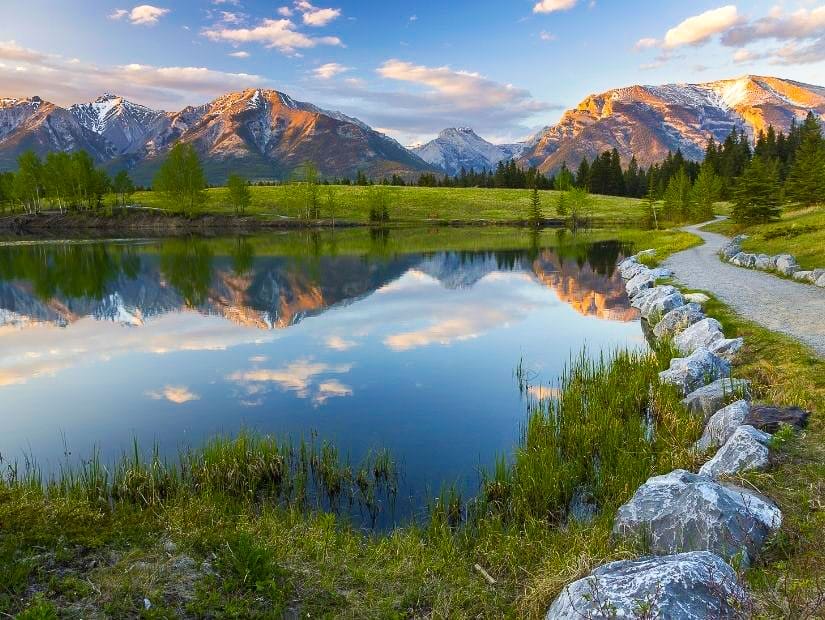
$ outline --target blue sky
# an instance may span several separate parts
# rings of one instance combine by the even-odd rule
[[[122,1],[4,0],[0,25],[0,97],[39,95],[59,104],[90,100],[107,90],[167,111],[204,102],[227,91],[256,86],[275,88],[303,100],[354,115],[406,143],[427,140],[446,126],[468,125],[492,141],[517,140],[550,123],[589,94],[636,83],[699,82],[757,73],[825,85],[825,4],[817,0],[774,0],[669,2],[642,0],[476,0],[376,1],[150,0],[148,5]]]

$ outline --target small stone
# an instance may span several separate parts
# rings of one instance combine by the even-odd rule
[[[799,281],[812,283],[813,271],[797,271],[792,274],[792,279]]]
[[[149,610],[152,606],[152,605],[151,601],[147,598],[144,598],[143,601],[144,608],[145,610]]]
[[[782,424],[786,424],[791,426],[798,430],[804,429],[807,425],[810,413],[797,407],[791,407],[785,408],[766,405],[760,405],[754,406],[743,421],[743,423],[754,427],[765,432],[773,434],[777,432]]]
[[[691,552],[673,555],[612,562],[597,568],[588,576],[565,587],[552,604],[546,616],[546,620],[575,620],[611,618],[630,618],[649,617],[642,611],[643,606],[654,613],[655,617],[673,620],[704,620],[711,617],[720,620],[733,620],[741,617],[741,610],[748,607],[748,596],[732,568],[716,555],[708,552]]]
[[[738,266],[748,268],[754,268],[756,261],[756,255],[750,253],[740,252],[733,257],[730,262]]]
[[[748,471],[768,469],[769,463],[769,449],[770,435],[746,424],[738,427],[714,457],[700,468],[699,474],[714,478],[729,476]]]
[[[683,296],[686,302],[691,303],[696,303],[702,305],[708,302],[711,298],[707,295],[702,293],[690,293],[688,294],[684,294]]]
[[[691,413],[702,415],[703,419],[707,419],[725,405],[738,399],[750,400],[749,382],[747,380],[726,378],[715,381],[688,394],[682,402]]]
[[[700,305],[693,303],[688,303],[672,310],[663,316],[661,320],[653,329],[654,335],[658,338],[667,338],[672,337],[681,332],[691,325],[701,320],[705,317]]]
[[[729,376],[731,368],[729,363],[706,349],[700,348],[686,358],[676,358],[672,359],[668,370],[659,373],[660,380],[665,383],[670,383],[677,386],[683,394],[687,394],[712,381]]]
[[[793,274],[794,272],[799,270],[799,266],[794,256],[787,254],[783,254],[776,257],[775,270],[784,275],[789,276]]]
[[[825,274],[822,274],[815,282],[816,286],[825,288]]]
[[[694,444],[698,452],[704,452],[711,448],[722,446],[734,432],[744,421],[750,411],[750,405],[748,401],[741,399],[730,404],[714,413],[707,422],[702,437]]]
[[[754,265],[756,269],[765,271],[769,271],[774,269],[776,264],[776,259],[772,256],[764,254],[758,254],[756,258]]]

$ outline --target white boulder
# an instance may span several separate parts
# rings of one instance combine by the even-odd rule
[[[766,433],[748,425],[742,425],[737,428],[714,457],[700,468],[699,474],[714,478],[729,476],[747,471],[768,469],[769,463],[769,444],[771,436]]]
[[[783,275],[790,276],[795,272],[801,270],[794,256],[789,254],[783,254],[777,256],[775,260],[775,270]]]
[[[653,334],[658,338],[667,338],[672,337],[681,332],[691,325],[705,318],[705,316],[700,305],[693,303],[687,303],[668,312],[662,318],[656,325],[653,330]]]
[[[694,444],[698,452],[704,452],[711,448],[721,447],[743,422],[750,411],[750,403],[742,398],[719,410],[711,416],[706,425],[702,437]]]
[[[729,376],[731,371],[730,363],[705,349],[699,348],[686,358],[675,358],[671,360],[669,369],[659,373],[659,377],[662,382],[676,385],[683,394],[687,394],[715,380]]]
[[[749,381],[741,379],[724,378],[702,387],[688,394],[682,402],[690,412],[702,416],[704,420],[709,418],[722,407],[726,404],[737,399],[750,400]]]
[[[688,355],[701,348],[708,348],[715,342],[724,339],[721,323],[713,318],[705,318],[695,323],[687,328],[674,338],[674,347],[684,355]]]

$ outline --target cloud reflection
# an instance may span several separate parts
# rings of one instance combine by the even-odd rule
[[[353,392],[352,388],[333,378],[329,378],[328,375],[348,373],[352,368],[353,364],[343,364],[333,365],[304,358],[276,369],[253,369],[245,371],[237,371],[227,376],[227,380],[235,383],[243,389],[245,396],[244,401],[248,404],[260,404],[259,399],[252,400],[248,397],[259,395],[266,391],[265,384],[276,384],[281,390],[294,392],[298,398],[310,398],[316,405],[324,404],[329,398],[351,396]]]
[[[191,401],[200,400],[200,396],[194,393],[185,386],[167,386],[159,391],[150,391],[145,394],[153,400],[166,400],[175,404],[184,404]]]

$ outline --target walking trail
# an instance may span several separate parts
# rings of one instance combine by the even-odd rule
[[[675,278],[690,288],[709,291],[740,315],[774,331],[784,333],[811,347],[820,358],[825,358],[825,289],[784,279],[768,273],[739,267],[719,260],[717,252],[730,240],[725,236],[700,230],[707,222],[682,229],[703,238],[705,244],[673,255],[662,265],[674,270]]]

